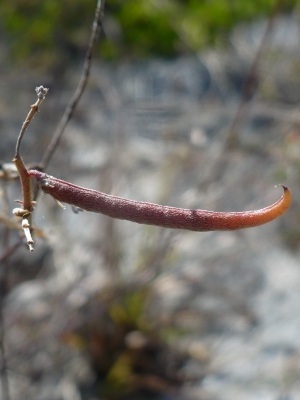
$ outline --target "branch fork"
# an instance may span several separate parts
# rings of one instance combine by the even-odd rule
[[[24,206],[21,208],[16,208],[13,210],[13,214],[19,217],[22,217],[22,226],[27,242],[30,251],[33,251],[33,246],[34,242],[31,235],[31,214],[33,210],[35,203],[32,198],[31,181],[28,171],[20,154],[20,148],[21,144],[24,134],[30,123],[36,114],[39,110],[39,107],[47,94],[49,89],[41,86],[35,88],[38,98],[35,104],[31,105],[31,108],[24,122],[20,131],[16,146],[15,156],[13,160],[15,164],[19,174],[21,180],[23,200],[18,202]]]

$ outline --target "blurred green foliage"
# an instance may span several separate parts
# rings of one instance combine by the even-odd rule
[[[117,0],[107,0],[106,5],[104,25],[107,37],[101,47],[102,55],[107,58],[130,57],[144,57],[155,55],[170,57],[189,51],[196,51],[209,44],[219,44],[226,43],[227,34],[233,26],[242,21],[251,20],[260,16],[269,16],[278,0]],[[1,36],[6,38],[12,55],[19,60],[30,59],[39,64],[52,65],[74,58],[84,52],[91,28],[96,0],[1,0],[0,5],[0,30]],[[298,5],[298,0],[282,0],[280,6],[282,11],[289,11]]]

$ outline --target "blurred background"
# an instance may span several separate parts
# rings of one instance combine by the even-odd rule
[[[78,84],[92,27],[96,1],[45,0],[41,1],[5,0],[0,3],[0,159],[1,163],[0,234],[0,303],[1,399],[77,400],[153,400],[197,399],[206,400],[292,400],[300,398],[300,272],[299,268],[300,218],[300,46],[299,3],[295,0],[197,0],[107,0],[102,32],[98,41],[87,88],[46,173],[79,185],[127,198],[187,208],[233,211],[262,208],[276,201],[282,192],[273,186],[281,183],[290,187],[294,198],[292,208],[279,219],[264,226],[241,231],[196,233],[143,226],[86,212],[74,213],[69,205],[64,211],[48,196],[40,195],[33,222],[38,227],[34,253],[29,253],[14,226],[11,212],[21,195],[19,180],[5,180],[4,168],[13,158],[17,136],[31,105],[36,101],[34,87],[43,85],[51,89],[21,143],[25,163],[37,163],[41,161],[57,125]]]

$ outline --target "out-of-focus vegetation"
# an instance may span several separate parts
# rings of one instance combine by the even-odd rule
[[[270,15],[279,0],[125,0],[106,0],[106,16],[104,24],[106,34],[106,38],[101,47],[102,55],[107,58],[117,58],[121,56],[134,57],[145,57],[153,55],[168,57],[174,56],[190,50],[198,50],[209,44],[222,44],[226,43],[227,34],[233,26],[240,22]],[[84,51],[90,31],[96,0],[15,0],[0,2],[0,28],[1,36],[6,38],[9,44],[10,52],[14,59],[25,60],[31,60],[41,65],[54,65],[75,57]],[[281,11],[286,12],[297,6],[297,0],[281,0],[280,5]]]

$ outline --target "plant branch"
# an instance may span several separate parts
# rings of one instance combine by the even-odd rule
[[[33,244],[34,242],[31,236],[30,229],[31,216],[30,216],[33,206],[31,187],[31,180],[29,176],[28,171],[20,154],[20,148],[23,137],[25,132],[35,115],[39,111],[39,107],[48,92],[48,89],[42,86],[35,88],[38,98],[36,103],[32,105],[30,110],[23,124],[17,141],[15,155],[13,161],[15,164],[19,173],[20,178],[22,187],[22,201],[23,209],[14,209],[14,214],[23,218],[22,226],[25,234],[30,251],[33,251]]]
[[[39,107],[42,102],[45,98],[46,95],[48,91],[48,89],[41,86],[35,88],[38,98],[38,99],[35,104],[32,105],[30,110],[23,124],[20,132],[19,135],[16,146],[15,158],[20,158],[20,146],[25,132],[29,125],[31,121],[39,110]]]
[[[73,97],[70,102],[65,111],[57,128],[49,145],[40,165],[40,169],[43,171],[48,165],[60,141],[66,127],[73,115],[79,101],[85,89],[90,72],[92,57],[93,57],[96,41],[99,33],[102,28],[102,19],[104,12],[105,0],[98,0],[91,34],[83,68],[83,71],[78,85]]]
[[[25,132],[35,115],[39,110],[39,106],[45,98],[48,91],[48,89],[42,86],[35,88],[38,98],[36,103],[32,105],[30,110],[22,126],[16,145],[15,156],[13,160],[18,170],[21,181],[22,186],[23,198],[23,208],[29,212],[31,211],[32,207],[31,188],[30,181],[26,167],[20,154],[20,148],[23,137]]]

